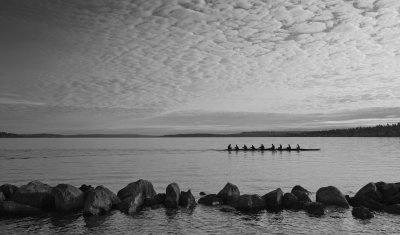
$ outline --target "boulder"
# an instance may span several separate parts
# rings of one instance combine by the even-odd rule
[[[122,189],[118,191],[117,195],[122,201],[126,198],[134,196],[140,193],[142,193],[143,197],[146,198],[153,198],[156,194],[156,193],[153,186],[151,182],[146,180],[141,179],[137,181],[129,184],[125,187]]]
[[[9,200],[18,189],[18,187],[14,185],[8,184],[4,184],[0,186],[0,193],[1,191],[4,195],[6,200]]]
[[[82,209],[84,204],[85,196],[83,192],[79,189],[71,185],[65,184],[60,184],[55,187],[52,190],[55,200],[55,208],[59,210],[66,211],[72,211]]]
[[[389,205],[385,206],[384,211],[388,213],[393,214],[400,215],[400,204],[392,204],[394,205]]]
[[[1,203],[0,204],[0,215],[4,215],[21,216],[26,216],[39,215],[45,212],[37,208],[27,205],[17,203],[13,201],[5,201]]]
[[[398,193],[388,198],[385,198],[384,202],[386,202],[384,203],[390,205],[393,204],[400,204],[400,193]]]
[[[305,211],[310,214],[316,216],[321,216],[325,214],[325,208],[322,203],[316,202],[307,202],[309,203],[305,203],[304,206]]]
[[[79,188],[82,192],[86,194],[87,193],[91,190],[94,190],[93,186],[84,184],[79,187]]]
[[[352,215],[356,218],[364,220],[365,219],[369,219],[374,217],[374,215],[368,208],[364,207],[353,207],[352,211]]]
[[[299,192],[306,194],[307,196],[311,194],[312,193],[301,186],[299,185],[297,185],[293,187],[291,191],[291,193],[292,193],[296,195],[297,194],[293,192],[295,191],[297,192],[301,193]]]
[[[276,211],[281,210],[283,206],[283,193],[281,189],[279,188],[266,194],[262,197],[266,204],[266,206],[267,210]]]
[[[233,204],[238,201],[240,196],[240,192],[237,186],[233,184],[228,182],[224,187],[217,195],[221,199],[224,204]]]
[[[345,197],[340,190],[333,186],[326,186],[328,187],[323,187],[319,189],[316,193],[316,201],[319,202],[323,203],[324,205],[339,206],[337,207],[349,208],[349,204],[346,199]]]
[[[178,184],[174,183],[172,183],[168,185],[166,189],[166,193],[165,206],[168,208],[178,208],[179,204],[180,194],[180,190]]]
[[[383,201],[383,197],[382,195],[376,186],[375,183],[370,182],[359,190],[355,195],[355,197],[360,196],[366,196],[378,202],[382,202]]]
[[[254,194],[250,195],[249,194],[245,194],[240,196],[238,201],[237,203],[237,207],[236,209],[243,211],[256,211],[266,209],[266,204],[264,200],[258,195]]]
[[[90,190],[85,201],[84,206],[83,213],[86,215],[97,215],[105,213],[116,207],[120,202],[120,200],[115,194],[105,187],[103,186],[99,186],[94,189],[95,190]]]
[[[33,181],[25,185],[21,186],[13,195],[10,199],[16,203],[28,205],[34,207],[42,209],[50,209],[54,208],[55,199],[52,193],[52,187],[39,181]]]
[[[374,211],[383,211],[385,207],[382,203],[377,202],[374,200],[366,196],[354,196],[356,197],[348,198],[348,200],[350,205],[354,207],[360,207],[362,206]]]
[[[394,196],[399,193],[399,186],[393,183],[389,183],[379,182],[375,184],[381,194],[382,194],[383,200],[384,201]]]
[[[225,212],[235,212],[236,210],[234,207],[226,205],[222,205],[224,206],[221,206],[220,211]]]
[[[190,208],[192,208],[196,206],[196,201],[192,193],[191,194],[191,190],[189,190],[186,192],[182,191],[179,198],[179,205],[183,207]]]
[[[6,198],[4,194],[2,194],[4,193],[0,191],[0,203],[6,200]]]
[[[302,191],[294,190],[292,190],[292,194],[293,194],[298,198],[296,199],[300,202],[308,203],[306,202],[311,202],[313,201],[309,198],[308,194]]]
[[[147,206],[153,207],[160,204],[164,204],[165,202],[166,194],[164,193],[158,193],[160,194],[156,194],[153,198],[145,198],[144,201],[144,205]]]
[[[215,194],[209,194],[205,196],[200,198],[198,201],[199,204],[202,204],[207,206],[211,206],[222,205],[222,200]]]
[[[283,195],[282,202],[283,206],[285,209],[292,210],[299,210],[303,208],[303,204],[302,203],[298,201],[297,197],[294,194],[290,193],[286,193]]]

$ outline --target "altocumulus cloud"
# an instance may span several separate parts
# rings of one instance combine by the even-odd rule
[[[179,117],[187,123],[179,127],[202,127],[211,129],[210,124],[226,129],[263,116],[268,117],[262,127],[270,128],[291,123],[306,127],[313,115],[334,113],[333,120],[323,119],[320,125],[336,121],[345,122],[336,117],[350,111],[371,110],[353,119],[374,120],[372,113],[377,107],[389,109],[400,106],[400,59],[399,0],[309,0],[305,1],[251,0],[172,0],[168,1],[152,0],[130,1],[92,0],[84,1],[42,0],[30,1],[2,0],[0,4],[0,29],[2,33],[0,40],[0,122],[0,128],[10,131],[48,131],[101,130],[176,125],[168,117]],[[190,119],[181,113],[194,113],[216,120],[204,122],[199,118]],[[232,113],[243,113],[242,123],[227,117]],[[275,115],[288,116],[278,123]]]

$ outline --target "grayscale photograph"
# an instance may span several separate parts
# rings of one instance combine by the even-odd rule
[[[400,0],[0,0],[0,234],[297,234],[399,234],[400,217]]]

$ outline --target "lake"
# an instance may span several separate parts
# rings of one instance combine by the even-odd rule
[[[182,190],[191,189],[196,198],[199,199],[199,192],[216,193],[228,182],[236,184],[242,193],[256,193],[262,195],[279,187],[285,192],[289,192],[294,185],[299,184],[313,192],[313,199],[318,188],[330,185],[336,186],[345,194],[354,195],[356,191],[369,182],[374,181],[399,182],[400,156],[400,138],[282,138],[104,138],[0,139],[0,184],[9,183],[21,185],[36,179],[54,186],[60,183],[68,183],[79,187],[82,184],[103,185],[115,192],[138,179],[146,179],[152,182],[157,192],[164,192],[167,185],[172,182],[177,182]],[[146,234],[174,233],[181,234],[203,233],[224,234],[250,234],[267,233],[285,234],[302,233],[306,234],[381,233],[397,233],[400,216],[378,213],[375,218],[368,221],[361,221],[353,218],[350,210],[332,211],[321,218],[312,217],[303,212],[283,211],[279,213],[268,213],[264,211],[256,214],[228,213],[221,212],[217,209],[199,205],[193,210],[168,211],[164,209],[146,210],[134,216],[128,216],[116,211],[111,214],[95,219],[85,218],[79,214],[48,217],[0,218],[0,230],[4,233],[34,233],[115,234],[135,233]],[[262,142],[267,148],[272,144],[285,146],[298,144],[305,148],[321,148],[320,152],[225,152],[216,150],[225,149],[228,144],[249,145],[253,144],[258,147]]]

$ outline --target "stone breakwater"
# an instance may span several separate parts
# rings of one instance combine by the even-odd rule
[[[239,188],[232,183],[228,183],[216,194],[199,193],[202,197],[197,202],[190,190],[182,191],[177,183],[168,184],[164,193],[156,193],[151,182],[141,179],[129,184],[120,190],[116,194],[103,186],[94,187],[84,184],[78,188],[68,184],[60,184],[53,187],[39,181],[34,181],[19,187],[9,184],[0,185],[0,216],[30,216],[50,213],[71,213],[82,212],[84,216],[94,216],[107,213],[114,209],[130,215],[133,215],[146,207],[154,209],[162,207],[175,209],[182,208],[195,208],[198,203],[206,206],[215,207],[224,212],[258,212],[262,210],[269,212],[277,212],[283,210],[305,211],[313,216],[323,216],[330,207],[336,208],[352,209],[352,216],[361,219],[369,219],[374,217],[374,212],[384,212],[400,215],[400,183],[390,183],[380,182],[367,184],[363,187],[352,197],[345,195],[337,188],[333,186],[322,187],[316,191],[316,202],[310,199],[311,192],[299,185],[294,186],[291,191],[285,193],[279,188],[263,195],[251,194],[241,194]]]

